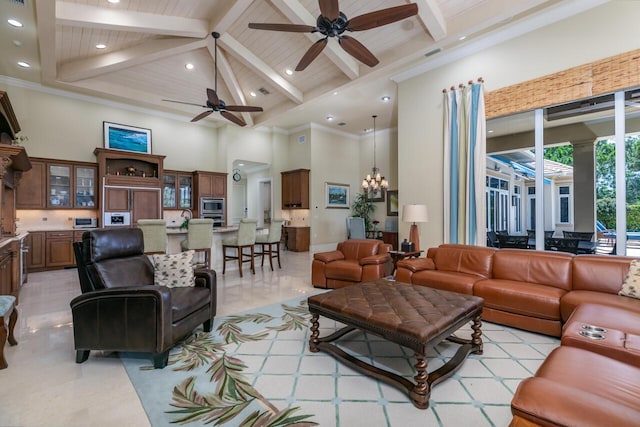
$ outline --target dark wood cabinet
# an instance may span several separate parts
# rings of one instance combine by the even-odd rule
[[[113,187],[105,187],[105,203],[104,212],[130,212],[130,222],[133,227],[138,219],[153,219],[162,217],[160,202],[160,189],[127,188]]]
[[[197,171],[194,172],[196,192],[198,199],[201,197],[226,197],[227,177],[227,173]]]
[[[46,162],[34,160],[31,160],[32,168],[22,174],[18,188],[16,192],[16,209],[46,209],[46,183],[47,169]]]
[[[46,237],[45,232],[30,232],[28,238],[28,252],[26,258],[26,262],[28,271],[40,271],[44,269],[46,265],[46,258],[45,256],[46,252],[45,239]]]
[[[164,170],[162,193],[163,208],[168,209],[193,209],[193,174],[188,172],[172,171]]]
[[[11,246],[12,245],[8,244],[1,248],[0,249],[0,295],[12,295],[16,296],[14,291],[13,280],[12,253]]]
[[[307,169],[298,169],[296,170],[281,172],[282,180],[282,209],[309,209],[309,175],[310,171]]]
[[[285,227],[287,239],[286,245],[288,250],[298,252],[304,252],[309,251],[310,241],[310,227]]]
[[[72,245],[74,240],[73,231],[52,231],[50,232],[46,232],[46,268],[50,268],[70,266],[75,264]]]
[[[398,232],[396,232],[382,231],[382,239],[384,243],[392,244],[393,250],[398,250]]]

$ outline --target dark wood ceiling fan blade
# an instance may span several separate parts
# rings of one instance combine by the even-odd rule
[[[213,110],[209,110],[199,114],[192,119],[191,122],[196,122],[208,116],[212,113],[213,113]]]
[[[317,30],[317,28],[312,26],[304,25],[290,24],[264,23],[249,23],[248,27],[252,29],[265,30],[271,31],[294,32],[313,32]]]
[[[352,56],[358,60],[371,67],[378,65],[379,61],[366,47],[355,39],[351,37],[347,36],[340,36],[339,42],[343,49]]]
[[[218,105],[220,102],[215,90],[208,88],[206,89],[207,97],[208,101],[213,105]]]
[[[246,123],[240,118],[226,111],[220,111],[221,115],[230,121],[240,126],[246,126]]]
[[[297,71],[302,71],[320,54],[327,44],[327,37],[321,39],[316,42],[310,47],[302,58],[297,65],[295,69]]]
[[[162,99],[162,101],[176,103],[196,106],[204,108],[209,108],[205,105],[201,105],[201,104],[187,102],[172,100],[166,99]]]
[[[414,3],[388,8],[357,16],[349,20],[347,29],[353,31],[359,31],[366,30],[386,25],[412,16],[418,14],[418,6]]]
[[[339,0],[319,0],[319,5],[321,13],[324,17],[332,21],[337,18],[338,18],[339,14]]]
[[[224,108],[229,111],[236,112],[260,112],[264,111],[262,107],[253,106],[231,105],[226,105]]]

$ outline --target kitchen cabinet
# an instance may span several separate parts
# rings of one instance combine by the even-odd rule
[[[31,160],[32,167],[29,171],[23,172],[20,181],[16,194],[16,209],[46,209],[46,186],[47,166],[45,161]]]
[[[46,268],[71,266],[75,264],[72,244],[74,240],[73,231],[69,230],[70,231],[50,231],[46,232]]]
[[[285,227],[285,232],[287,237],[286,244],[288,250],[298,252],[304,252],[309,251],[310,241],[310,227]]]
[[[193,174],[185,172],[174,171],[170,171],[164,170],[162,193],[163,208],[168,209],[193,209],[192,197],[193,181]]]
[[[16,296],[14,291],[13,280],[12,253],[11,246],[12,245],[8,244],[0,248],[0,295],[12,295]]]
[[[16,194],[22,173],[31,169],[31,163],[25,151],[24,147],[0,144],[0,198],[1,202],[0,207],[0,237],[13,237],[16,233]]]
[[[21,209],[55,209],[59,208],[66,209],[93,209],[97,207],[96,173],[97,169],[95,165],[87,162],[70,162],[52,159],[36,159],[32,162],[32,169],[22,175],[16,195],[16,208]]]
[[[132,187],[128,188],[118,187],[104,187],[105,197],[105,201],[104,212],[130,212],[130,218],[131,226],[135,226],[138,219],[156,219],[162,217],[160,202],[160,189],[148,188],[138,188]]]
[[[194,173],[196,190],[198,199],[201,197],[226,197],[227,179],[227,173],[196,171]]]
[[[46,251],[45,240],[46,236],[45,232],[29,232],[28,241],[28,252],[26,258],[27,269],[29,272],[36,271],[41,271],[45,269],[46,263]]]
[[[97,156],[98,164],[98,175],[103,181],[104,185],[154,187],[161,188],[160,177],[163,177],[163,163],[165,156],[131,152],[119,150],[115,150],[100,148],[96,148],[93,153]]]
[[[281,172],[282,180],[282,209],[309,209],[309,175],[310,171],[307,169],[298,169],[296,170]]]

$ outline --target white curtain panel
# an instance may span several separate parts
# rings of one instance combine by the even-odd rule
[[[466,86],[444,92],[444,186],[444,242],[477,245],[486,245],[486,198],[485,194],[486,156],[486,122],[484,100],[484,88],[482,83],[474,83]]]

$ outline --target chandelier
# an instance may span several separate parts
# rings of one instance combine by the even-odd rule
[[[370,193],[375,192],[379,189],[383,189],[383,190],[388,188],[388,182],[383,175],[381,176],[380,172],[376,165],[376,143],[375,126],[375,122],[377,115],[373,115],[373,160],[373,164],[372,173],[366,175],[362,182],[362,187],[364,191]]]

